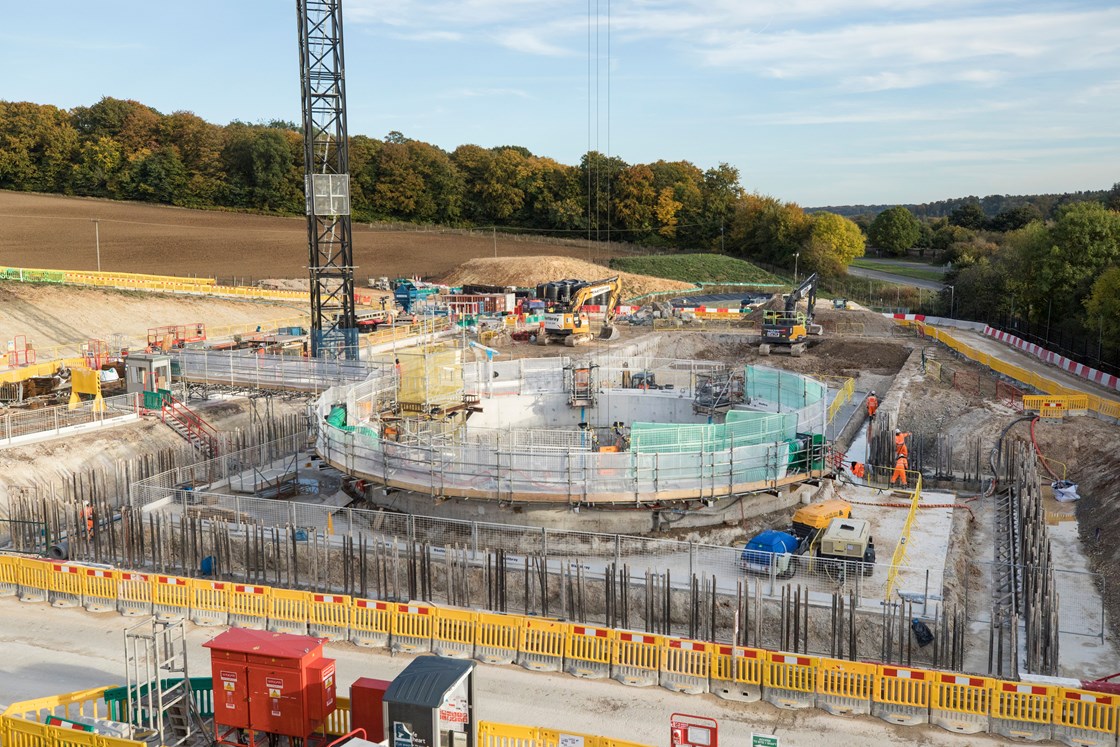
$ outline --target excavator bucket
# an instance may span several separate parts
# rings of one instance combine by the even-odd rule
[[[620,332],[617,327],[611,326],[603,326],[600,331],[599,338],[605,340],[614,340],[620,338]]]

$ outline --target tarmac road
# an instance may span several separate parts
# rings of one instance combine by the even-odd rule
[[[847,273],[852,276],[888,282],[930,290],[939,291],[947,287],[944,283],[904,276],[882,271],[848,266]]]
[[[558,729],[631,740],[657,747],[669,745],[669,716],[676,711],[717,719],[721,744],[749,745],[751,733],[779,736],[783,747],[820,747],[825,734],[830,744],[875,747],[919,744],[937,747],[996,746],[1007,742],[984,735],[961,736],[933,727],[902,727],[871,717],[836,717],[814,709],[788,711],[764,703],[744,704],[721,700],[711,695],[681,695],[658,687],[632,688],[610,680],[581,680],[565,674],[532,672],[516,666],[479,665],[476,671],[476,717],[481,720]],[[0,648],[4,653],[3,670],[7,675],[0,678],[0,708],[14,701],[125,682],[123,630],[138,621],[112,613],[94,614],[78,609],[55,609],[43,604],[24,604],[11,597],[0,598]],[[345,644],[327,644],[327,655],[336,658],[340,694],[359,676],[390,679],[406,667],[413,657]],[[210,660],[201,645],[222,629],[187,626],[188,667],[192,676],[208,676]]]

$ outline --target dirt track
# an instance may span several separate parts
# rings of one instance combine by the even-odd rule
[[[301,217],[281,217],[194,210],[144,204],[0,191],[0,256],[4,265],[34,268],[92,270],[97,268],[94,219],[99,220],[101,266],[103,270],[253,279],[272,277],[306,278],[308,265],[306,221]],[[475,257],[530,255],[561,256],[602,262],[609,256],[600,246],[590,249],[575,242],[565,245],[482,235],[467,236],[452,232],[374,230],[366,224],[353,225],[353,247],[357,281],[363,286],[367,277],[414,275],[434,278]]]

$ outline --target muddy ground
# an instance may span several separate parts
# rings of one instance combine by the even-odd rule
[[[245,279],[249,281],[275,277],[306,278],[308,259],[306,218],[286,217],[188,209],[104,200],[0,191],[0,253],[6,266],[78,270],[97,270],[97,252],[93,219],[99,220],[101,270]],[[355,222],[353,229],[354,276],[362,286],[370,276],[437,278],[474,257],[540,255],[604,262],[619,248],[590,247],[578,241],[545,243],[538,236],[525,241],[499,234],[428,230],[389,230]]]

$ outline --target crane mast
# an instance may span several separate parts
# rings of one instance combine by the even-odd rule
[[[306,208],[309,245],[309,265],[311,320],[311,356],[321,358],[358,358],[358,342],[354,303],[354,286],[343,46],[342,0],[297,0],[299,30]]]

